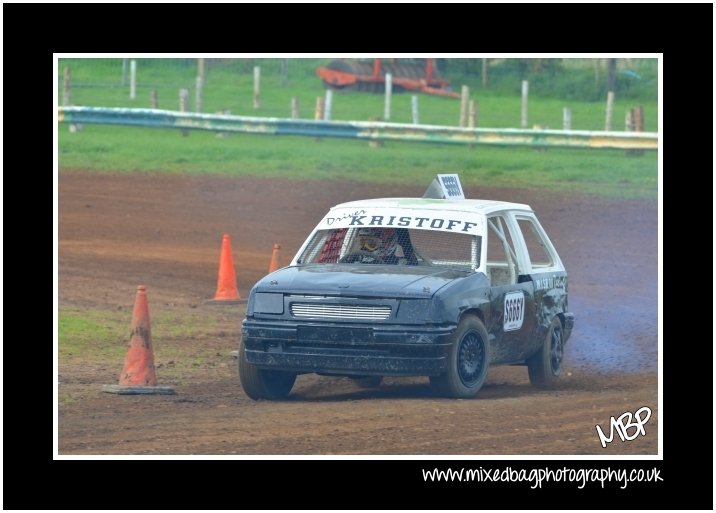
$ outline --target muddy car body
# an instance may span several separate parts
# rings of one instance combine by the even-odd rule
[[[422,198],[386,198],[350,202],[334,206],[317,225],[289,265],[270,274],[258,282],[250,293],[239,352],[239,370],[244,391],[252,398],[279,399],[288,395],[298,374],[307,373],[354,377],[360,385],[378,385],[382,376],[429,376],[432,385],[442,396],[472,398],[483,385],[489,365],[525,364],[532,383],[546,388],[554,384],[561,374],[564,345],[571,333],[575,317],[568,309],[568,277],[560,258],[532,209],[527,205],[508,202],[464,199],[456,175],[439,175]]]

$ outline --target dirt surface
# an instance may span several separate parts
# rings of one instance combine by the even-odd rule
[[[337,203],[361,198],[423,195],[425,183],[413,187],[341,182],[326,183],[184,175],[87,173],[63,170],[59,174],[59,308],[122,310],[130,317],[137,284],[147,284],[151,314],[200,315],[202,311],[219,319],[219,325],[199,338],[161,337],[162,325],[152,324],[160,385],[174,386],[175,396],[123,396],[101,393],[102,384],[115,384],[123,361],[82,362],[82,358],[59,362],[59,396],[73,399],[59,402],[59,455],[354,455],[575,455],[658,454],[657,322],[657,205],[655,201],[619,201],[541,191],[466,188],[467,197],[506,200],[531,204],[556,247],[569,273],[570,309],[576,313],[575,329],[567,347],[564,378],[558,390],[546,392],[531,388],[525,367],[491,367],[485,386],[474,400],[453,400],[434,397],[425,378],[386,378],[379,389],[359,389],[350,379],[300,375],[287,402],[252,401],[242,392],[232,352],[238,345],[244,306],[207,306],[202,303],[215,292],[221,235],[230,233],[240,294],[246,298],[252,285],[266,273],[273,243],[283,245],[283,263],[287,262],[327,209]],[[608,429],[610,418],[644,406],[653,410],[644,434],[631,441],[616,440],[602,449],[594,425]],[[162,343],[202,357],[187,376],[168,372],[172,363],[162,358]]]

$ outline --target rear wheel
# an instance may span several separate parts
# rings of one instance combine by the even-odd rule
[[[262,399],[277,400],[286,398],[289,394],[296,380],[296,373],[283,371],[260,369],[251,364],[246,361],[244,341],[242,340],[240,344],[238,356],[238,368],[241,384],[246,394],[252,399],[257,400]]]
[[[534,386],[541,388],[552,388],[559,380],[562,370],[564,355],[564,343],[562,325],[559,318],[555,317],[552,321],[541,349],[527,360],[528,370],[530,381]]]
[[[448,370],[440,376],[430,376],[431,385],[441,395],[456,398],[473,398],[483,385],[486,378],[490,357],[488,332],[480,319],[474,316],[466,316],[461,321],[452,337],[452,344],[448,360]]]

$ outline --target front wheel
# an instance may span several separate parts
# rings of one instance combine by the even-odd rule
[[[430,376],[430,382],[434,389],[441,395],[456,398],[473,398],[483,385],[486,379],[490,356],[488,332],[480,319],[474,316],[467,316],[460,321],[457,329],[452,336],[452,343],[448,359],[448,367],[446,372],[438,376]]]
[[[246,394],[252,399],[257,400],[261,399],[278,400],[286,398],[289,394],[296,380],[296,373],[283,371],[260,369],[251,364],[246,361],[245,352],[245,346],[242,339],[239,347],[238,358],[238,369],[241,384]]]
[[[560,377],[562,369],[564,356],[564,343],[562,325],[558,317],[554,317],[552,321],[541,349],[527,360],[528,370],[530,381],[533,385],[539,388],[552,388],[558,381]]]

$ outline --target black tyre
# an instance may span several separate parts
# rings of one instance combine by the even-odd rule
[[[286,398],[289,394],[296,380],[296,373],[281,371],[260,369],[247,362],[245,356],[245,347],[242,339],[239,347],[238,360],[238,369],[241,384],[246,394],[252,399],[257,400],[261,399],[278,400]]]
[[[379,387],[383,380],[383,376],[356,376],[351,378],[355,383],[355,384],[361,388],[375,388]]]
[[[558,381],[560,377],[562,369],[564,356],[564,343],[562,325],[559,318],[555,317],[552,321],[541,349],[527,360],[528,370],[530,381],[534,386],[541,388],[552,388]]]
[[[430,376],[430,382],[434,389],[441,395],[456,398],[473,398],[483,385],[486,378],[490,360],[489,339],[487,330],[481,320],[474,316],[466,316],[461,321],[452,337],[452,344],[448,361],[448,371],[439,376]]]

